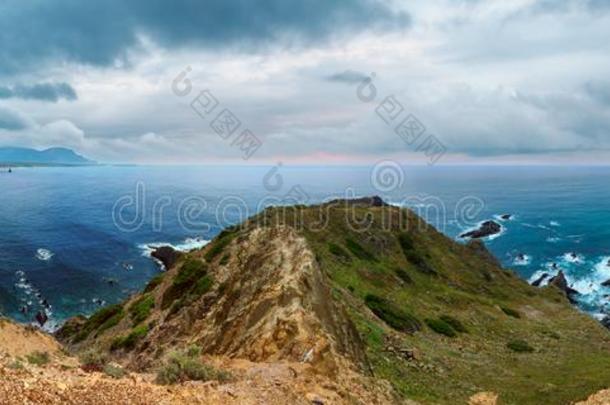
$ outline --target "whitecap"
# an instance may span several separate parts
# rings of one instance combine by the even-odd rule
[[[585,259],[584,256],[577,254],[573,252],[568,252],[563,255],[562,258],[565,262],[570,263],[576,264],[580,264],[584,263]]]
[[[558,237],[547,237],[546,240],[549,243],[556,243],[560,241],[562,239]]]
[[[530,264],[532,260],[532,256],[525,254],[521,255],[517,255],[513,260],[513,265],[518,266],[526,266]]]
[[[609,280],[610,280],[610,256],[605,256],[607,257],[602,257],[598,263],[594,266],[595,272],[598,275],[602,282]]]
[[[553,220],[549,222],[549,225],[555,227],[559,227],[562,225],[557,221],[553,221]]]
[[[36,252],[36,257],[38,260],[45,261],[49,261],[54,255],[54,253],[49,250],[41,248],[38,248]]]
[[[188,252],[200,249],[207,245],[210,241],[200,237],[193,238],[187,238],[182,242],[174,245],[170,243],[157,242],[138,245],[139,248],[143,251],[142,256],[150,257],[152,252],[156,249],[165,246],[169,246],[178,251],[184,252]]]
[[[546,277],[542,279],[538,287],[542,287],[548,285],[549,281],[554,277],[557,275],[557,271],[553,272],[554,271],[542,270],[538,270],[532,274],[528,281],[530,285],[531,284],[532,284],[546,275]]]

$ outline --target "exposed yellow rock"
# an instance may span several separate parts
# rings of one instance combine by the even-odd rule
[[[496,405],[498,402],[498,395],[492,392],[482,392],[474,395],[469,399],[469,405]]]
[[[587,400],[578,403],[575,405],[610,405],[610,389],[606,389],[608,390],[603,390],[590,396]]]

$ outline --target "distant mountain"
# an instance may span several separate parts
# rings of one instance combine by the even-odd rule
[[[42,165],[89,165],[97,163],[76,153],[71,149],[56,147],[40,151],[35,149],[14,147],[0,147],[0,164],[11,164]]]

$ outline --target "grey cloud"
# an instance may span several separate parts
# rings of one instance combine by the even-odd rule
[[[179,0],[170,2],[162,0],[111,0],[100,2],[73,0],[60,0],[52,2],[41,0],[26,1],[8,0],[0,3],[0,72],[14,74],[46,63],[67,61],[102,66],[112,65],[117,60],[128,61],[127,53],[139,45],[139,35],[144,35],[166,48],[191,46],[218,49],[237,48],[243,52],[277,44],[284,46],[308,46],[323,41],[328,41],[347,34],[353,34],[368,30],[384,30],[401,29],[409,25],[410,19],[406,13],[393,11],[388,4],[378,0],[347,0],[339,1],[317,0],[268,0],[259,2],[238,0],[209,0],[205,1]]]
[[[585,86],[585,90],[588,95],[593,99],[600,103],[610,106],[610,83],[606,82],[594,81],[589,81]]]
[[[5,86],[0,86],[0,99],[17,98],[27,100],[35,100],[52,102],[56,102],[62,99],[72,101],[77,99],[77,94],[73,87],[67,83],[39,83],[41,84],[27,85]]]
[[[327,81],[345,83],[349,84],[353,84],[360,83],[369,77],[369,76],[363,73],[355,71],[350,70],[346,70],[346,71],[338,73],[333,74],[325,78]]]
[[[0,106],[0,130],[16,131],[20,130],[25,129],[31,126],[30,121],[24,116],[20,113],[2,106]]]

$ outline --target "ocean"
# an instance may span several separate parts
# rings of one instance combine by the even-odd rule
[[[251,167],[117,166],[20,168],[0,173],[0,313],[22,322],[33,322],[39,310],[49,315],[44,328],[52,330],[71,315],[91,313],[103,305],[117,302],[142,288],[161,268],[149,258],[151,245],[168,244],[186,250],[202,246],[227,226],[241,221],[266,205],[284,201],[309,204],[339,197],[379,195],[392,204],[409,206],[450,237],[460,240],[459,235],[486,220],[494,220],[502,225],[502,233],[486,239],[487,246],[501,262],[527,280],[533,281],[544,273],[555,274],[559,268],[563,269],[570,284],[581,293],[577,298],[581,309],[600,319],[608,309],[610,287],[601,286],[610,276],[610,167],[402,167],[392,162],[382,162],[374,167],[302,166]],[[503,214],[511,214],[511,219],[501,219]]]

